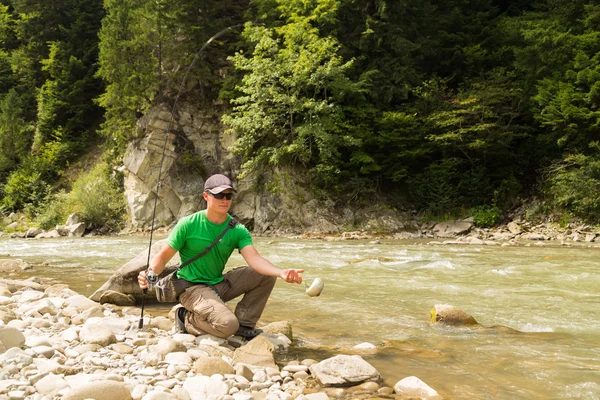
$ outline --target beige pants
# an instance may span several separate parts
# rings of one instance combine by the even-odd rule
[[[269,296],[276,282],[276,278],[259,274],[250,267],[238,267],[226,273],[223,281],[214,286],[219,294],[210,287],[202,285],[192,286],[179,296],[180,303],[189,311],[186,315],[185,322],[185,327],[188,333],[199,335],[208,333],[218,337],[226,338],[234,334],[238,329],[242,325],[254,328],[263,311]],[[236,306],[234,314],[225,303],[243,294],[244,296]]]

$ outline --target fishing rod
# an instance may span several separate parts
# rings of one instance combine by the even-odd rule
[[[156,186],[152,217],[151,222],[150,237],[146,269],[147,276],[150,263],[153,234],[159,190],[161,185],[161,176],[169,134],[171,129],[178,100],[183,90],[188,74],[199,57],[212,41],[218,38],[228,32],[245,24],[236,24],[223,29],[208,39],[196,54],[185,73],[176,96],[171,110],[169,122],[167,126],[163,148],[159,167],[158,178]],[[145,300],[148,289],[147,288],[142,290],[142,297],[141,314],[138,326],[138,329],[142,329],[144,324],[143,319],[144,316]]]

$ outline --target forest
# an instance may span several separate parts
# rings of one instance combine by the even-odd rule
[[[118,227],[125,209],[118,167],[128,142],[140,135],[135,122],[153,106],[161,102],[173,103],[176,98],[219,113],[225,129],[237,138],[232,150],[242,159],[241,174],[264,174],[279,168],[291,168],[303,177],[316,197],[333,199],[342,206],[379,202],[433,217],[474,215],[479,226],[500,224],[509,210],[536,198],[536,212],[598,223],[600,209],[600,1],[594,0],[244,0],[0,0],[0,212],[21,211],[44,226],[56,224],[68,211],[79,210],[90,225]],[[102,153],[101,162],[76,174],[73,169],[93,148]],[[224,29],[223,33],[193,62],[206,41]],[[188,84],[179,91],[186,72]]]

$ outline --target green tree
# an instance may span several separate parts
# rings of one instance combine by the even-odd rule
[[[0,177],[4,178],[6,174],[16,168],[24,157],[28,154],[33,132],[31,125],[27,124],[22,115],[22,110],[20,106],[20,100],[18,95],[14,89],[11,89],[0,102]]]
[[[97,75],[106,82],[106,90],[98,97],[98,103],[106,110],[103,128],[106,135],[112,139],[131,138],[135,131],[136,113],[143,113],[150,107],[158,89],[158,59],[155,51],[156,43],[155,36],[157,31],[155,2],[146,0],[105,0],[104,5],[106,12],[99,35],[100,39],[99,50],[99,67]]]
[[[339,128],[342,115],[339,105],[346,95],[358,91],[359,87],[344,76],[352,62],[344,62],[338,54],[339,44],[333,37],[321,37],[317,27],[322,20],[330,17],[333,10],[327,8],[332,2],[316,1],[311,4],[314,8],[307,10],[292,2],[282,2],[280,10],[286,16],[287,24],[275,28],[247,25],[243,37],[254,45],[250,54],[239,52],[231,58],[236,68],[246,73],[237,89],[241,94],[231,101],[233,105],[232,110],[222,119],[238,136],[235,146],[236,153],[243,155],[244,163],[243,167],[246,172],[281,166],[300,166],[307,169],[322,181],[330,183],[339,173],[339,156],[341,147],[358,145],[356,141],[343,133]]]

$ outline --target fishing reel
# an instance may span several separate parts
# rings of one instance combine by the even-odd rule
[[[148,287],[151,288],[155,286],[158,281],[159,276],[155,272],[151,270],[147,270],[146,273],[147,280],[148,284]]]

